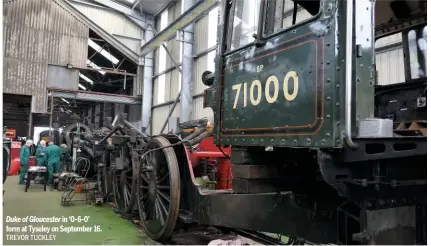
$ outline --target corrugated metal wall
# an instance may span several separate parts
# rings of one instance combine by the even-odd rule
[[[173,106],[173,102],[176,98],[180,90],[180,75],[179,70],[175,69],[156,77],[153,82],[153,105],[155,106],[152,111],[151,130],[153,134],[159,133],[168,115],[170,110]],[[166,58],[165,69],[163,69],[159,66],[160,56],[161,53],[165,53],[162,46],[155,50],[155,56],[154,63],[155,61],[154,73],[157,75],[168,69],[175,67],[175,65],[166,53]],[[181,64],[180,55],[180,49],[181,43],[174,38],[166,42],[166,46],[174,58],[177,63]],[[168,9],[168,25],[181,15],[181,1],[179,1]],[[178,102],[171,116],[172,117],[179,117],[180,104]],[[164,93],[159,91],[163,86],[160,87],[159,83],[164,83]],[[166,125],[164,132],[168,132],[168,128]],[[156,27],[160,28],[160,23],[158,23]]]
[[[66,67],[52,65],[48,65],[47,74],[47,87],[54,88],[72,90],[78,90],[79,72],[78,70],[70,70]]]
[[[12,94],[33,95],[31,111],[35,113],[42,113],[46,112],[46,90],[47,70],[48,64],[65,66],[66,64],[70,63],[77,67],[86,67],[87,52],[87,43],[89,32],[88,27],[76,19],[73,15],[62,8],[53,0],[11,0],[3,3],[3,40],[4,44],[3,83],[3,92]]]
[[[89,18],[96,24],[112,35],[117,39],[128,47],[134,52],[139,53],[140,51],[140,46],[144,31],[137,25],[130,20],[122,14],[105,8],[101,8],[83,4],[76,2],[70,2],[74,7]]]

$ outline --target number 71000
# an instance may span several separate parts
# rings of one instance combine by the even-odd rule
[[[237,108],[240,94],[243,93],[243,107],[247,107],[248,101],[250,101],[252,105],[257,106],[262,100],[262,83],[258,80],[254,80],[248,89],[247,82],[236,84],[232,86],[232,90],[236,91],[233,107],[233,109]],[[289,71],[285,76],[282,86],[284,97],[287,101],[293,101],[297,96],[299,88],[299,81],[297,73],[294,71]],[[280,85],[278,79],[274,74],[266,80],[264,93],[264,97],[267,102],[271,104],[277,101],[279,94],[279,89]],[[288,90],[291,79],[293,80],[293,91],[291,94]],[[271,84],[274,88],[272,95],[270,89],[270,88]]]

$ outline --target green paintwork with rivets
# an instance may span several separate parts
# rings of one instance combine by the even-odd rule
[[[237,146],[267,146],[339,148],[343,146],[344,116],[345,47],[343,35],[345,28],[343,21],[345,10],[342,2],[334,0],[321,1],[320,13],[312,18],[293,27],[264,38],[264,45],[251,44],[217,57],[214,84],[206,91],[205,104],[213,109],[215,124],[216,143]],[[371,114],[369,106],[358,107],[354,102],[354,113],[365,117]],[[354,99],[365,94],[372,98],[373,92],[372,86],[362,86],[360,90],[361,95],[354,95]],[[224,40],[223,21],[219,21],[219,40]],[[365,50],[363,60],[372,61],[371,53]],[[219,16],[225,15],[223,7]],[[368,102],[373,106],[373,99]],[[353,56],[348,58],[355,62]],[[357,122],[353,120],[353,127]],[[218,49],[219,55],[222,49]],[[366,76],[370,76],[369,70]]]

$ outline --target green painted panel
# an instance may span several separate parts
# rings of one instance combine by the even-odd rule
[[[287,30],[282,31],[267,38],[265,45],[261,46],[251,44],[216,59],[216,69],[213,86],[206,91],[206,105],[212,107],[214,115],[216,143],[237,146],[284,146],[330,148],[343,146],[344,116],[345,60],[345,44],[344,40],[345,24],[341,20],[345,10],[340,1],[326,0],[321,7],[321,12],[315,18]]]

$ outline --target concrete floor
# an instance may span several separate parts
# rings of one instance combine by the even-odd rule
[[[110,206],[95,206],[81,203],[66,207],[61,206],[60,202],[62,193],[55,190],[51,191],[49,187],[45,193],[42,185],[31,185],[28,192],[24,192],[24,185],[18,185],[18,176],[9,176],[3,187],[5,191],[3,198],[3,243],[7,245],[23,245],[27,244],[52,245],[64,245],[69,244],[78,245],[82,244],[89,245],[103,244],[114,245],[151,245],[158,244],[145,236],[145,234],[129,221],[121,218],[119,215],[115,214]],[[47,222],[41,223],[34,222],[20,223],[6,222],[7,216],[22,218],[27,216],[44,217],[67,217],[74,216],[75,218],[89,216],[88,222],[67,222],[51,223]],[[61,230],[60,226],[84,226],[89,227],[100,226],[101,232],[73,232],[69,233],[63,232],[30,232],[30,225],[34,226],[55,227]],[[7,232],[6,226],[20,228],[20,232]],[[25,235],[20,238],[11,238],[13,235]],[[23,232],[23,227],[27,226],[27,232]],[[6,235],[10,235],[8,239]]]

